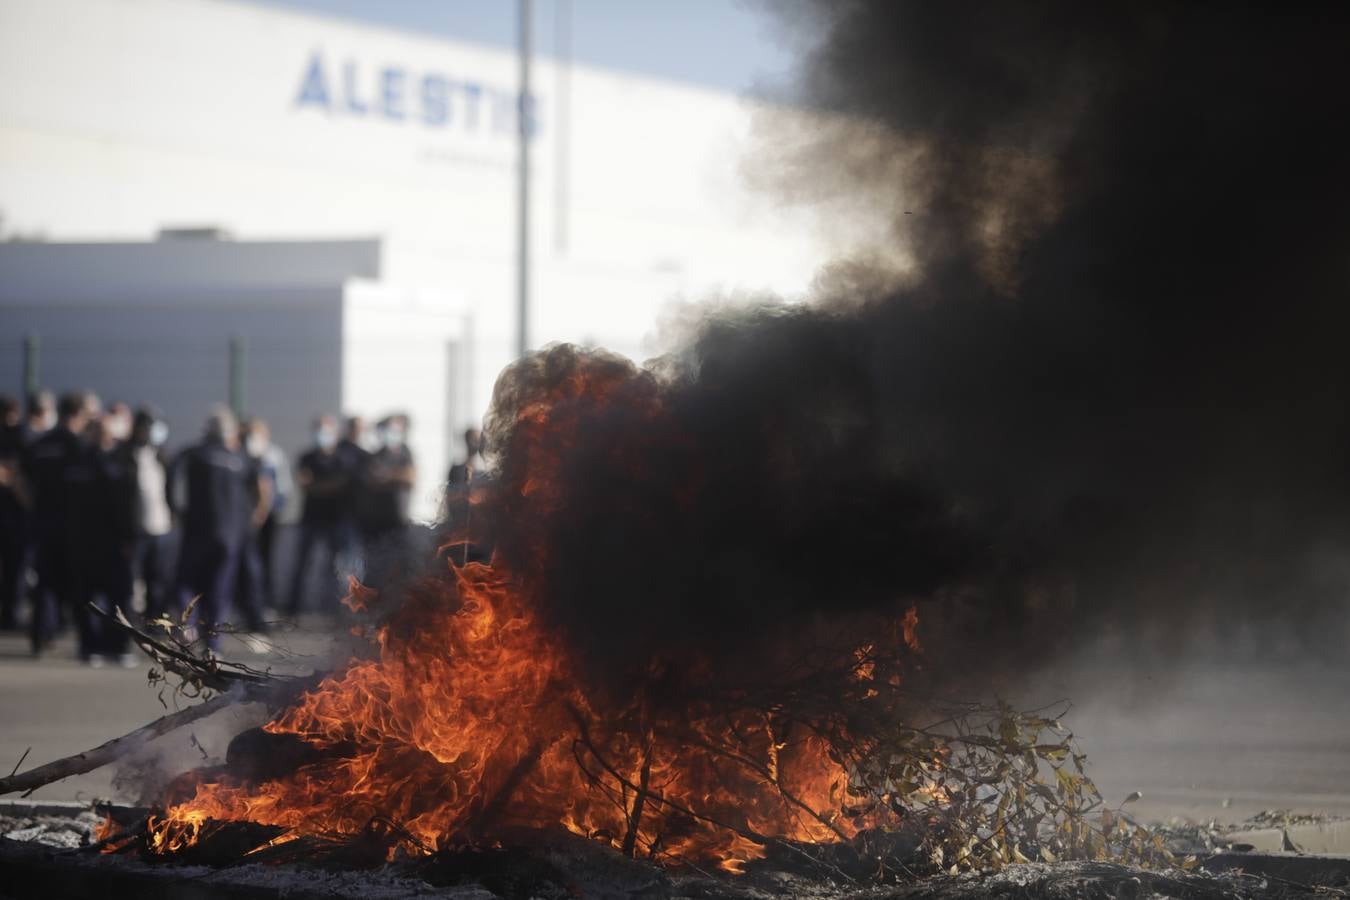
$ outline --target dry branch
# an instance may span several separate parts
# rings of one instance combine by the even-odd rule
[[[31,792],[42,786],[70,776],[86,773],[116,760],[137,750],[150,740],[218,711],[237,701],[237,697],[227,694],[221,694],[205,702],[164,716],[123,736],[112,739],[93,749],[46,764],[0,780],[0,795],[21,791]]]

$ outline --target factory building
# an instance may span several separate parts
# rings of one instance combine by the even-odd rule
[[[208,404],[233,399],[272,422],[283,447],[300,450],[313,414],[411,411],[413,448],[422,463],[415,508],[427,518],[461,430],[483,416],[496,374],[516,355],[518,62],[513,52],[224,0],[11,0],[0,12],[0,120],[0,391],[21,391],[26,363],[47,387],[96,387],[110,399],[155,402],[166,410],[177,442],[194,438]],[[825,254],[807,221],[746,184],[759,134],[782,114],[770,105],[715,91],[539,57],[524,110],[531,136],[531,347],[563,340],[604,346],[640,360],[663,349],[662,325],[679,305],[717,295],[802,292]]]

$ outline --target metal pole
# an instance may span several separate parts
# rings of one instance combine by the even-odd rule
[[[529,243],[530,177],[529,154],[530,126],[527,114],[530,90],[532,0],[518,0],[519,24],[519,47],[518,156],[517,313],[517,355],[523,358],[529,347],[529,278],[530,270]]]
[[[237,417],[243,418],[246,402],[246,346],[243,336],[235,335],[229,339],[229,406]]]
[[[40,390],[40,341],[38,336],[34,334],[27,334],[23,341],[23,387],[25,396],[31,396]]]
[[[570,169],[570,97],[572,0],[555,0],[555,46],[554,51],[555,87],[549,126],[552,132],[555,150],[554,169],[554,250],[560,254],[567,252],[569,239]]]

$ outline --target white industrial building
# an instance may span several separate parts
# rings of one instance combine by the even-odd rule
[[[482,417],[496,373],[513,358],[515,327],[517,62],[514,53],[223,0],[5,0],[0,12],[0,217],[0,378],[0,390],[20,390],[24,338],[37,337],[42,383],[54,388],[93,386],[111,399],[153,402],[165,409],[178,439],[193,436],[208,403],[226,400],[231,342],[246,358],[245,406],[272,421],[282,445],[298,451],[315,412],[413,413],[413,448],[422,463],[417,510],[430,516],[459,430]],[[737,292],[801,293],[825,253],[802,218],[745,187],[744,170],[756,129],[776,111],[735,95],[542,59],[536,61],[532,95],[532,345],[562,340],[602,345],[640,359],[660,349],[658,324],[672,303]]]

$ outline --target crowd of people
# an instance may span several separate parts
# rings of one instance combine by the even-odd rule
[[[0,631],[27,628],[34,656],[46,653],[62,629],[74,627],[80,658],[91,665],[134,664],[125,632],[110,619],[114,608],[151,622],[167,616],[213,647],[222,625],[230,624],[250,634],[266,633],[276,611],[293,617],[310,607],[319,569],[319,611],[333,613],[341,595],[339,571],[378,583],[407,538],[415,464],[406,442],[409,418],[400,413],[387,416],[370,429],[361,417],[318,416],[313,425],[313,445],[291,466],[261,418],[239,420],[226,406],[212,408],[199,439],[171,457],[167,452],[168,425],[154,407],[102,402],[89,390],[54,396],[43,390],[30,396],[24,409],[13,397],[0,395]],[[274,591],[278,520],[297,490],[302,505],[295,562],[284,596]]]

